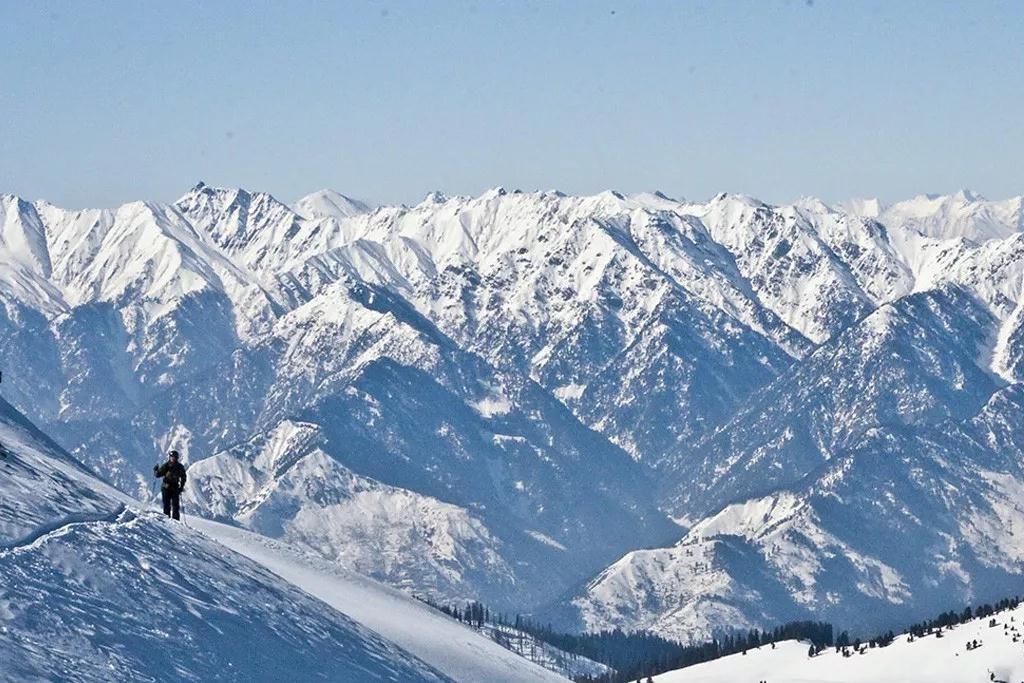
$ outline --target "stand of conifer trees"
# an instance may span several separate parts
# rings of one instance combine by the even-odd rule
[[[789,622],[770,630],[741,630],[725,633],[702,643],[686,645],[646,632],[624,632],[619,629],[577,634],[558,632],[550,624],[541,625],[517,614],[513,621],[504,615],[493,613],[480,602],[471,602],[462,607],[455,605],[442,605],[420,598],[425,602],[453,618],[479,628],[489,623],[512,627],[566,652],[605,664],[613,669],[614,673],[597,677],[583,676],[576,679],[577,683],[625,683],[767,645],[788,640],[810,641],[808,656],[815,656],[827,647],[835,646],[836,650],[883,647],[892,643],[895,637],[892,630],[867,640],[852,640],[846,630],[835,636],[832,624],[810,620]],[[922,637],[936,631],[977,618],[987,617],[1020,604],[1020,597],[1014,597],[960,611],[943,612],[935,618],[916,623],[907,629],[910,638]]]

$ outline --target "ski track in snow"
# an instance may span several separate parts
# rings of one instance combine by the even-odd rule
[[[74,524],[87,524],[95,522],[113,522],[128,508],[123,504],[111,512],[104,514],[89,514],[85,513],[69,515],[38,526],[34,531],[23,537],[7,544],[0,544],[0,553],[8,552],[20,548],[31,546],[48,535],[59,531]]]

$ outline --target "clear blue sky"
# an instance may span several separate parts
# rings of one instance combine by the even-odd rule
[[[172,200],[197,181],[271,191],[285,201],[325,186],[371,201],[416,203],[430,189],[473,194],[491,186],[581,192],[659,190],[698,199],[725,189],[783,202],[809,193],[832,201],[853,196],[899,197],[969,187],[994,198],[1024,193],[1024,2],[858,2],[761,0],[757,2],[331,2],[0,2],[0,190],[70,206],[108,206],[137,198]]]

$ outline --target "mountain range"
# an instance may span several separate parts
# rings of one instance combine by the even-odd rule
[[[570,628],[644,628],[678,639],[814,616],[864,630],[911,621],[957,601],[978,602],[1013,593],[1024,572],[1020,500],[1024,485],[1024,215],[1021,198],[992,202],[969,192],[884,204],[871,199],[830,205],[810,197],[782,207],[727,193],[700,202],[609,192],[587,197],[494,189],[474,198],[431,193],[418,205],[374,207],[325,190],[286,205],[268,194],[199,184],[173,204],[139,202],[108,210],[72,211],[7,195],[0,197],[0,353],[4,397],[70,453],[123,491],[144,499],[152,495],[149,470],[167,448],[179,448],[191,465],[185,510],[285,541],[329,562],[437,600],[481,599],[497,609],[534,612]]]

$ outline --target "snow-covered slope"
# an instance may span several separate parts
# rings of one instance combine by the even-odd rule
[[[154,517],[126,512],[115,518],[65,525],[38,538],[31,545],[0,551],[0,614],[4,625],[0,632],[0,676],[8,680],[123,681],[170,678],[192,681],[227,680],[277,680],[298,675],[305,680],[337,680],[340,675],[376,680],[449,680],[437,671],[257,565],[180,526]]]
[[[307,218],[316,219],[332,218],[339,221],[361,214],[371,212],[372,208],[364,202],[352,198],[330,189],[323,189],[305,196],[296,201],[291,207],[296,213]]]
[[[420,568],[399,566],[417,556],[399,543],[400,563],[375,561],[379,576],[427,589],[435,585],[445,598],[477,597],[520,608],[549,599],[637,542],[656,543],[672,538],[676,531],[645,495],[650,485],[626,453],[589,429],[554,396],[521,372],[488,362],[422,314],[429,307],[403,297],[401,268],[384,249],[371,248],[366,240],[338,249],[355,231],[366,235],[379,211],[354,228],[334,218],[313,220],[298,216],[268,195],[198,186],[162,212],[171,228],[171,254],[147,270],[174,272],[175,254],[188,252],[210,266],[196,288],[175,307],[151,309],[168,286],[143,282],[144,303],[99,296],[31,329],[53,352],[54,360],[38,373],[53,385],[66,384],[64,399],[55,406],[38,385],[16,376],[12,396],[79,453],[88,454],[120,487],[141,492],[154,454],[173,444],[194,460],[247,440],[268,438],[282,423],[297,418],[319,426],[325,434],[323,453],[340,464],[332,473],[349,472],[419,496],[406,497],[403,514],[389,517],[383,508],[370,513],[379,523],[404,523],[442,529],[424,556],[436,558]],[[89,229],[102,232],[86,262],[107,265],[104,277],[122,284],[110,225],[125,225],[124,234],[140,241],[146,226],[114,217]],[[354,558],[359,549],[347,532],[332,536],[316,531],[325,556]],[[58,241],[60,210],[46,209],[53,241]],[[64,232],[79,235],[81,215],[67,212]],[[436,570],[441,559],[474,571]],[[763,354],[784,357],[760,340]],[[763,372],[761,356],[750,362],[754,372]],[[79,298],[94,290],[67,286]],[[449,243],[446,236],[434,242],[435,250]],[[263,526],[284,528],[284,518]],[[485,545],[492,557],[475,557]],[[652,344],[663,335],[652,330]]]
[[[0,401],[0,653],[0,679],[15,680],[119,681],[173,678],[180,680],[270,680],[299,675],[308,680],[332,680],[342,672],[374,680],[448,680],[442,674],[337,611],[332,610],[275,575],[183,525],[129,508],[129,499],[104,484],[68,456],[5,403]]]
[[[190,454],[214,447],[222,437],[208,430],[224,427],[208,418],[225,409],[218,393],[226,383],[251,381],[267,358],[276,366],[264,395],[255,395],[253,434],[235,457],[255,464],[262,449],[298,419],[317,433],[309,438],[298,438],[286,450],[286,460],[248,489],[232,480],[209,485],[233,492],[240,522],[286,534],[305,526],[306,543],[318,539],[323,556],[362,562],[349,567],[372,569],[375,575],[431,591],[434,598],[480,598],[507,610],[547,600],[631,547],[638,537],[659,543],[678,534],[646,496],[650,481],[628,455],[579,423],[561,404],[534,383],[496,369],[456,345],[397,296],[381,288],[336,281],[315,298],[282,317],[267,345],[242,356],[224,372],[181,383],[175,393],[188,399],[165,407],[162,415],[178,417],[190,437],[177,440]],[[382,550],[399,539],[402,525],[444,532],[419,537],[433,544],[425,555],[403,555],[395,562],[375,555],[339,524],[324,527],[328,496],[311,496],[313,490],[340,492],[343,481],[307,485],[316,470],[296,461],[317,451],[337,461],[330,476],[344,480],[348,471],[393,488],[377,490],[414,517],[388,520],[387,508],[367,510],[367,523],[394,525],[391,542],[381,535]],[[285,508],[261,507],[259,517],[249,518],[244,511],[261,504],[256,489],[299,490],[304,498]],[[202,511],[221,516],[221,510],[203,507]],[[237,399],[231,409],[245,409]],[[100,436],[95,451],[105,448]],[[375,496],[360,497],[370,505]]]
[[[653,677],[655,683],[733,683],[737,681],[776,681],[818,683],[875,683],[880,680],[907,683],[970,683],[993,680],[1008,683],[1021,680],[1024,675],[1024,608],[1019,607],[945,629],[938,629],[929,636],[914,638],[902,633],[889,646],[870,648],[866,645],[856,652],[848,647],[849,657],[830,647],[810,658],[808,643],[788,641],[751,650]],[[975,641],[980,644],[976,647],[967,647]]]
[[[813,342],[821,343],[873,308],[871,298],[860,286],[850,264],[844,262],[829,247],[809,216],[814,213],[793,207],[772,207],[750,197],[720,194],[706,204],[687,207],[707,226],[713,238],[735,255],[737,266],[764,305]],[[827,218],[839,223],[822,204],[819,211]]]
[[[353,573],[282,543],[236,528],[205,520],[194,520],[195,526],[233,550],[244,555],[388,639],[458,681],[565,681],[563,677],[529,662],[469,628],[401,592],[386,587],[366,577]]]
[[[156,680],[277,680],[298,677],[304,680],[476,681],[480,680],[553,681],[565,679],[522,658],[404,594],[263,537],[190,516],[184,525],[138,509],[132,499],[106,485],[0,400],[0,653],[0,679],[85,681]]]
[[[0,537],[0,547],[9,548],[27,544],[53,527],[81,520],[106,518],[117,515],[130,499],[122,493],[105,484],[36,428],[10,405],[0,398]]]
[[[987,308],[960,288],[945,288],[908,296],[881,307],[837,336],[750,400],[726,423],[693,450],[700,455],[681,453],[673,486],[683,495],[675,511],[680,514],[707,513],[729,502],[791,485],[836,456],[873,427],[895,425],[910,427],[937,423],[948,418],[965,418],[975,413],[1002,383],[990,373],[980,351],[998,328]]]
[[[1021,196],[1001,201],[991,201],[970,190],[962,190],[949,196],[924,195],[890,205],[875,216],[883,223],[898,226],[905,232],[915,232],[923,236],[942,239],[962,237],[973,242],[1009,237],[1024,230],[1024,213]]]
[[[956,196],[939,203],[988,221],[984,230],[964,220],[939,231],[939,217],[924,241],[912,242],[921,227],[893,212],[874,242],[860,240],[860,253],[875,253],[874,263],[903,263],[878,281],[856,276],[863,290],[878,298],[885,282],[897,284],[867,316],[849,325],[744,402],[734,416],[696,443],[681,443],[662,477],[666,507],[693,527],[676,547],[632,552],[599,575],[571,599],[570,622],[593,628],[648,628],[683,640],[724,626],[765,626],[790,619],[823,617],[862,628],[879,628],[940,609],[951,596],[967,601],[1012,592],[1021,579],[1014,499],[1024,482],[1021,466],[1020,383],[1016,373],[1020,333],[1019,311],[1024,277],[1018,217],[1011,209],[999,213],[980,200]],[[836,237],[834,212],[805,199],[797,208],[836,255],[856,254]],[[788,211],[723,197],[711,204],[733,206],[736,213]],[[734,230],[756,221],[733,220]],[[843,257],[856,274],[855,260]]]

